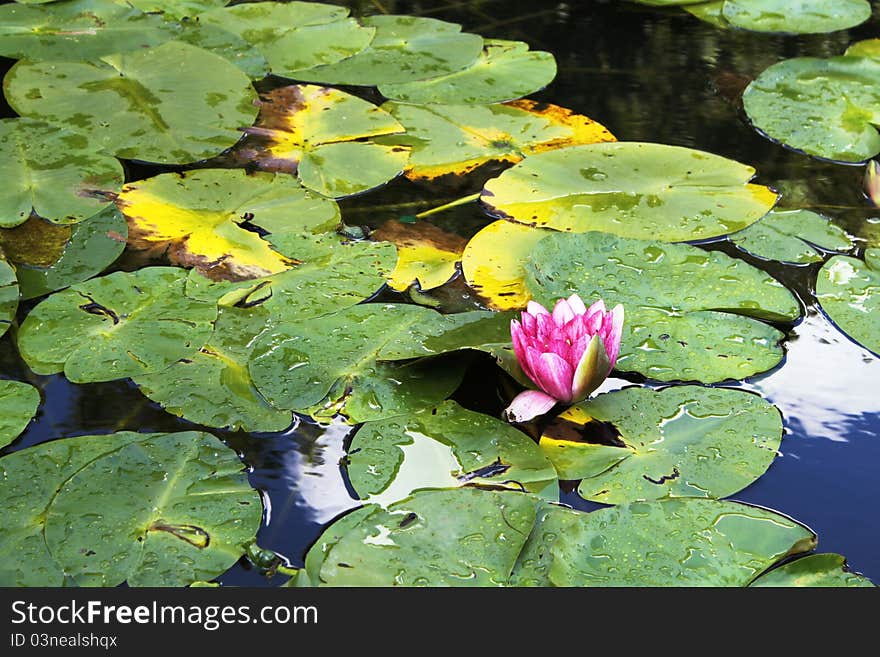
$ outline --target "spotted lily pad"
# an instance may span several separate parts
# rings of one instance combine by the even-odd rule
[[[433,104],[489,104],[516,99],[540,90],[552,81],[556,74],[556,61],[551,53],[540,51],[530,51],[527,43],[486,38],[483,47],[483,51],[477,61],[466,68],[451,74],[400,84],[381,84],[378,89],[383,96],[400,102],[424,105]]]
[[[659,239],[666,241],[698,240],[733,232],[754,223],[772,208],[777,198],[776,193],[763,186],[748,183],[755,173],[754,169],[722,157],[687,148],[647,143],[622,142],[595,144],[555,150],[530,157],[485,184],[481,200],[491,214],[523,223],[563,231],[581,232],[599,230],[627,237]]]
[[[512,573],[511,584],[521,586],[746,586],[765,570],[785,557],[811,550],[816,544],[816,535],[806,527],[787,517],[769,510],[729,501],[681,498],[659,501],[641,502],[584,513],[544,503],[538,511],[536,523]]]
[[[708,252],[693,246],[627,239],[606,233],[592,232],[577,235],[551,234],[536,244],[526,265],[526,288],[540,303],[552,305],[555,300],[577,293],[586,301],[601,298],[611,305],[622,303],[626,312],[621,349],[616,368],[622,371],[635,371],[657,380],[695,380],[707,383],[730,379],[741,379],[774,367],[784,356],[779,344],[784,334],[757,319],[788,322],[800,317],[799,304],[790,291],[766,273],[718,251]]]
[[[55,59],[59,60],[88,59],[124,51],[132,51],[156,46],[175,37],[175,26],[164,22],[161,17],[148,15],[124,3],[107,0],[71,0],[40,6],[24,6],[18,3],[8,3],[0,7],[0,56],[37,60]]]
[[[34,416],[40,403],[40,392],[32,386],[23,382],[7,380],[0,380],[0,448],[6,447],[21,434]]]
[[[133,380],[147,397],[160,404],[169,412],[201,425],[238,430],[268,432],[285,430],[291,423],[291,412],[274,409],[254,387],[246,365],[254,346],[254,338],[262,331],[270,314],[263,308],[249,308],[225,307],[220,309],[213,334],[208,343],[192,356],[180,360],[162,372],[136,376]]]
[[[211,52],[229,61],[252,79],[259,79],[264,77],[270,72],[270,66],[264,56],[238,35],[206,22],[200,17],[182,20],[175,39]]]
[[[86,280],[100,273],[115,261],[125,248],[128,231],[125,219],[115,206],[110,206],[93,216],[72,226],[58,226],[34,216],[18,227],[0,232],[0,246],[15,265],[22,300],[38,297]]]
[[[353,422],[358,422],[405,414],[434,405],[447,397],[459,385],[463,372],[460,360],[448,367],[427,366],[420,363],[383,363],[383,347],[397,340],[408,341],[415,330],[442,321],[443,316],[431,310],[414,305],[364,304],[321,317],[297,321],[294,308],[288,314],[291,320],[274,323],[258,338],[249,365],[251,376],[258,389],[273,406],[320,416],[340,412]]]
[[[305,559],[311,567],[313,584],[335,586],[504,586],[532,526],[535,516],[535,498],[521,493],[491,491],[472,488],[446,490],[424,490],[391,505],[387,509],[371,506],[343,518],[346,526],[330,540],[319,542]]]
[[[0,458],[0,471],[4,484],[0,490],[5,519],[0,531],[0,582],[5,586],[113,586],[126,582],[132,586],[182,586],[198,580],[209,580],[226,571],[241,557],[260,525],[262,510],[259,494],[250,487],[238,456],[214,437],[206,433],[140,434],[125,432],[100,436],[89,436],[51,441]]]
[[[195,268],[208,277],[217,280],[237,280],[260,277],[290,269],[297,262],[279,253],[255,231],[246,227],[255,225],[268,232],[318,232],[334,228],[340,222],[340,212],[334,201],[310,193],[289,177],[263,173],[247,174],[244,170],[208,169],[179,174],[169,173],[125,185],[116,202],[129,221],[129,247],[166,255],[173,264]]]
[[[216,304],[197,301],[183,295],[186,271],[169,267],[147,267],[132,273],[118,272],[84,282],[52,295],[40,303],[28,314],[18,333],[18,346],[23,359],[33,371],[39,374],[51,374],[63,371],[69,380],[78,383],[113,380],[163,370],[181,359],[193,356],[210,338],[217,313]]]
[[[256,96],[248,77],[231,63],[219,56],[186,43],[172,41],[159,46],[127,53],[108,55],[93,61],[18,62],[7,74],[4,83],[7,101],[20,115],[64,126],[86,135],[90,148],[99,149],[120,157],[162,163],[187,163],[215,156],[236,143],[241,136],[240,128],[251,124],[257,112],[254,103]]]
[[[823,260],[822,251],[843,251],[852,247],[852,241],[846,231],[831,222],[825,217],[807,210],[774,210],[753,225],[731,236],[730,240],[741,249],[763,259],[779,261],[794,264],[806,264]]]
[[[806,57],[784,60],[763,71],[748,87],[743,95],[743,105],[752,123],[762,134],[791,148],[820,158],[844,162],[862,162],[874,157],[880,150],[880,136],[876,127],[880,122],[880,60],[864,57],[845,56],[826,59]]]
[[[371,233],[371,238],[391,242],[397,247],[398,259],[396,267],[389,277],[389,288],[398,291],[403,291],[416,283],[420,290],[430,290],[446,283],[457,273],[456,264],[460,259],[465,243],[464,239],[452,233],[447,232],[430,223],[422,222],[410,225],[394,220],[389,220]]]
[[[865,262],[848,256],[835,256],[825,263],[819,273],[816,287],[817,297],[822,308],[835,323],[853,339],[871,351],[880,354],[880,278],[880,249],[872,248],[865,251]]]
[[[391,115],[372,104],[339,90],[311,85],[293,85],[273,90],[263,97],[258,124],[245,130],[251,137],[238,152],[239,159],[254,163],[264,170],[295,173],[306,187],[330,197],[341,197],[362,192],[385,183],[402,172],[408,157],[408,149],[402,146],[379,144],[372,140],[377,136],[404,131],[402,127]]]
[[[399,500],[422,488],[447,488],[465,485],[482,485],[558,495],[556,473],[552,465],[529,437],[506,423],[486,415],[465,410],[453,401],[446,401],[438,407],[407,416],[365,423],[356,433],[347,451],[346,467],[353,489],[367,502],[388,503]]]
[[[727,497],[753,483],[769,468],[779,449],[783,431],[781,414],[774,406],[760,397],[741,390],[676,385],[659,391],[638,387],[603,394],[568,409],[545,430],[540,445],[564,479],[582,479],[577,492],[586,499],[607,504],[621,504],[642,499],[656,499],[666,497]],[[601,439],[613,427],[614,439],[611,445]]]
[[[118,191],[124,181],[124,173],[121,165],[115,158],[93,152],[87,138],[65,129],[29,119],[14,118],[0,120],[0,175],[7,182],[0,193],[0,227],[12,227],[23,223],[34,213],[45,219],[57,223],[75,223],[93,215],[111,202],[110,194]]]
[[[389,15],[364,17],[362,24],[377,31],[369,46],[356,55],[335,63],[296,72],[296,79],[319,83],[376,86],[382,84],[402,83],[447,75],[468,67],[477,61],[483,47],[483,39],[475,34],[462,33],[460,25],[429,18]]]
[[[144,12],[160,12],[170,18],[180,18],[196,16],[206,11],[227,5],[230,0],[115,0],[121,4],[126,4],[137,8]]]
[[[843,556],[836,554],[814,554],[802,557],[778,567],[762,575],[752,582],[749,586],[758,587],[874,587],[873,583],[867,578],[858,574],[850,572],[846,567],[846,561]]]
[[[616,140],[604,126],[586,117],[556,105],[540,104],[530,99],[495,105],[436,105],[418,106],[389,102],[381,106],[399,120],[406,130],[405,134],[379,138],[382,143],[402,145],[413,149],[405,175],[412,179],[432,179],[451,174],[465,174],[491,161],[518,162],[528,155],[569,146]]]
[[[0,336],[6,333],[14,319],[18,305],[19,297],[19,289],[14,269],[0,256]]]
[[[733,26],[757,32],[776,32],[806,34],[831,32],[849,28],[866,21],[871,15],[871,6],[867,0],[835,0],[831,3],[826,0],[725,0],[722,12],[724,19]]]
[[[261,2],[240,4],[211,11],[199,16],[199,21],[237,35],[266,58],[273,74],[281,76],[298,77],[297,71],[323,65],[332,64],[357,54],[369,45],[375,34],[375,28],[361,26],[356,20],[347,17],[349,9],[322,3],[302,2]]]

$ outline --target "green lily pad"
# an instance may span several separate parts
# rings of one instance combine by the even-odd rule
[[[7,380],[0,380],[0,448],[6,447],[22,433],[36,413],[41,398],[38,390],[32,386],[23,382]]]
[[[523,490],[538,493],[558,494],[556,473],[552,465],[529,437],[510,425],[489,416],[464,409],[451,400],[407,417],[396,417],[364,424],[356,433],[347,451],[346,468],[352,486],[358,495],[368,503],[381,501],[385,504],[405,498],[419,488],[447,488],[466,485],[482,485]]]
[[[344,517],[345,531],[333,535],[334,542],[318,542],[305,561],[316,574],[311,583],[333,586],[504,586],[532,526],[535,515],[535,498],[521,493],[491,491],[472,488],[447,490],[423,490],[384,509],[368,506],[373,512],[357,512]]]
[[[793,560],[762,575],[752,582],[749,586],[758,587],[872,587],[876,586],[867,578],[847,570],[845,557],[837,554],[812,554]]]
[[[451,74],[398,84],[380,84],[379,91],[384,97],[401,102],[425,105],[432,104],[455,104],[459,105],[496,103],[520,98],[542,89],[553,80],[556,74],[556,61],[551,53],[540,51],[530,51],[527,43],[486,38],[483,50],[476,62],[466,68]]]
[[[724,17],[723,12],[724,0],[716,0],[708,2],[701,2],[698,4],[690,4],[682,6],[684,10],[707,23],[723,29],[729,28],[730,26]]]
[[[13,322],[18,305],[19,297],[19,288],[17,283],[15,270],[0,256],[0,336],[6,333]]]
[[[811,550],[816,544],[816,535],[806,527],[773,511],[734,502],[700,499],[681,498],[660,501],[640,502],[584,513],[547,504],[538,510],[536,523],[512,573],[511,584],[520,586],[746,586],[758,575],[785,557]]]
[[[246,130],[250,137],[237,151],[237,158],[248,165],[255,165],[265,170],[297,174],[303,185],[326,196],[341,197],[363,192],[387,182],[402,172],[408,159],[408,147],[380,144],[375,137],[404,131],[403,127],[389,114],[375,105],[339,90],[311,85],[292,85],[273,90],[262,97],[258,125]]]
[[[13,244],[0,233],[0,245],[15,264],[22,299],[35,298],[86,280],[100,273],[114,262],[124,250],[128,233],[125,217],[114,206],[110,206],[91,217],[70,227],[54,227],[68,232],[60,254],[48,262],[33,261],[34,249],[39,249],[39,244],[29,244],[28,233],[37,238],[44,233],[32,230],[36,222],[46,224],[40,218],[34,218],[14,230],[23,232],[22,241]]]
[[[184,295],[185,270],[169,267],[147,267],[132,273],[118,272],[74,285],[45,299],[28,314],[18,332],[18,348],[25,362],[37,374],[51,374],[63,371],[69,380],[78,383],[114,380],[163,370],[181,359],[193,356],[210,338],[218,311],[215,304],[196,301]]]
[[[118,192],[124,182],[124,173],[121,165],[115,158],[92,152],[87,138],[65,129],[29,119],[13,118],[0,120],[0,177],[9,182],[0,193],[0,227],[12,227],[23,223],[34,213],[47,220],[58,223],[75,223],[92,216],[111,202],[110,194]]]
[[[204,169],[179,174],[170,173],[127,184],[117,198],[117,205],[126,216],[130,225],[129,248],[164,254],[173,264],[198,270],[213,280],[240,280],[260,277],[290,269],[296,262],[278,252],[256,232],[246,227],[255,225],[268,232],[321,232],[335,228],[340,223],[340,212],[335,202],[311,193],[290,177],[261,172],[249,174],[239,169]]]
[[[459,384],[463,373],[461,361],[450,367],[427,366],[418,362],[406,364],[377,362],[385,359],[382,353],[383,347],[395,340],[405,340],[419,327],[443,320],[440,314],[420,306],[387,304],[366,304],[352,307],[329,315],[303,320],[275,321],[258,339],[250,361],[250,373],[258,389],[273,406],[320,416],[341,412],[354,423],[405,414],[434,405],[447,397]],[[291,308],[287,317],[296,318],[296,308]]]
[[[144,12],[160,12],[169,18],[182,18],[195,16],[207,11],[226,5],[231,0],[115,0],[121,4],[131,5]]]
[[[369,46],[356,55],[336,63],[298,71],[295,75],[297,79],[316,83],[373,86],[423,80],[453,73],[474,64],[482,51],[483,41],[480,36],[461,32],[461,25],[429,18],[391,15],[378,15],[363,18],[362,25],[377,30]]]
[[[241,557],[260,525],[262,510],[259,494],[251,488],[238,456],[214,437],[206,433],[140,434],[125,432],[101,436],[88,436],[51,441],[0,458],[0,470],[4,484],[0,496],[6,519],[0,529],[0,581],[5,586],[113,586],[126,582],[131,586],[183,586],[199,580],[209,580],[224,572]]]
[[[807,57],[784,60],[766,69],[748,86],[743,95],[743,105],[752,123],[762,134],[792,149],[825,159],[844,162],[860,162],[868,160],[880,152],[880,138],[876,126],[880,124],[880,60],[847,56],[824,59]]]
[[[825,263],[818,275],[816,290],[818,300],[822,308],[836,325],[854,340],[875,353],[880,354],[880,278],[880,249],[874,248],[866,250],[864,262],[855,258],[844,256],[835,256]]]
[[[871,16],[871,6],[867,0],[835,0],[831,3],[826,0],[725,0],[723,7],[723,18],[733,26],[757,32],[773,32],[807,34],[831,32],[849,28],[864,22]]]
[[[377,140],[384,144],[405,146],[412,150],[406,172],[407,177],[413,179],[432,179],[451,174],[466,174],[491,161],[518,162],[528,155],[569,146],[615,140],[614,136],[603,126],[586,117],[558,106],[522,100],[503,104],[489,105],[441,105],[419,106],[387,102],[381,106],[397,119],[406,129],[405,134],[381,137]]]
[[[255,105],[256,95],[247,76],[231,63],[219,56],[186,43],[173,41],[151,48],[128,53],[108,55],[91,62],[58,61],[54,62],[19,61],[7,74],[4,83],[7,101],[21,115],[68,127],[87,135],[89,148],[99,149],[120,157],[162,163],[187,163],[215,156],[236,143],[241,136],[240,127],[252,124],[257,112]]]
[[[572,232],[599,230],[627,237],[659,239],[670,242],[703,239],[737,231],[757,221],[772,208],[777,198],[776,193],[761,185],[747,184],[754,174],[754,169],[722,157],[686,148],[656,144],[613,141],[546,152],[530,157],[486,183],[480,200],[492,215],[531,225]]]
[[[861,40],[854,43],[848,47],[844,54],[853,57],[865,57],[880,60],[880,38]]]
[[[760,397],[741,390],[676,385],[659,391],[638,387],[602,394],[565,411],[544,432],[540,445],[564,479],[582,479],[577,492],[586,499],[607,504],[624,504],[632,501],[668,497],[727,497],[745,488],[766,472],[778,452],[783,432],[781,413],[774,406]],[[616,430],[618,443],[611,446],[601,443],[602,429],[610,425]]]
[[[269,63],[263,55],[238,35],[206,22],[200,17],[193,19],[185,19],[180,22],[180,29],[175,39],[211,52],[222,57],[233,64],[253,80],[264,78],[270,71]]]
[[[291,412],[274,409],[255,388],[249,374],[247,364],[254,346],[254,338],[262,331],[270,314],[263,308],[250,308],[222,307],[219,312],[212,337],[196,354],[181,360],[161,372],[136,376],[132,379],[145,396],[158,403],[168,412],[199,424],[214,427],[253,432],[274,432],[288,428],[292,420]]]
[[[778,330],[753,318],[771,321],[792,321],[800,316],[800,306],[790,291],[763,271],[717,251],[707,252],[697,247],[627,239],[605,233],[594,232],[575,235],[552,234],[537,243],[526,265],[526,285],[533,297],[545,306],[577,292],[587,303],[602,298],[609,307],[621,302],[626,312],[620,355],[615,368],[622,371],[636,371],[656,380],[694,380],[706,383],[742,378],[773,368],[784,356],[779,344],[784,336]]]
[[[635,3],[650,6],[662,7],[677,6],[681,6],[702,3],[707,0],[629,0]]]
[[[852,247],[852,241],[846,231],[831,222],[825,217],[807,210],[773,210],[756,223],[730,237],[731,241],[741,249],[760,258],[795,264],[806,264],[823,260],[823,254],[816,247],[825,251],[845,251]]]
[[[72,0],[65,2],[55,2],[42,6],[24,6],[18,3],[4,4],[0,9],[0,55],[17,59],[42,60],[90,59],[125,51],[132,51],[153,47],[175,38],[176,26],[164,22],[161,17],[144,14],[136,8],[108,0]]]
[[[375,28],[361,26],[356,20],[347,17],[349,9],[327,4],[303,2],[261,2],[240,4],[208,12],[199,16],[199,21],[237,35],[265,57],[274,75],[300,78],[296,71],[335,63],[359,53],[369,45],[375,34]]]

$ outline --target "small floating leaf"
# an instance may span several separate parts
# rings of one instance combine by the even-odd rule
[[[389,220],[371,233],[371,238],[391,242],[397,247],[398,257],[397,265],[389,279],[389,288],[398,291],[404,291],[413,284],[417,284],[420,290],[430,290],[444,284],[456,274],[456,264],[460,259],[466,241],[462,238],[425,222],[412,225],[407,225],[395,220]]]
[[[306,81],[329,84],[376,86],[382,84],[402,83],[441,76],[461,70],[475,63],[483,49],[483,41],[480,36],[461,32],[461,26],[436,19],[408,16],[382,15],[365,17],[362,21],[363,26],[377,30],[369,46],[354,56],[333,64],[298,71],[295,78]]]
[[[412,179],[432,179],[451,174],[465,174],[490,161],[517,162],[527,155],[568,146],[616,140],[605,127],[588,118],[561,107],[528,100],[522,100],[498,105],[440,105],[418,106],[389,102],[381,106],[400,121],[406,129],[406,134],[380,138],[381,143],[403,145],[413,149],[405,175]]]
[[[310,85],[292,85],[273,90],[262,98],[258,126],[245,130],[252,136],[238,151],[239,159],[257,164],[263,170],[296,173],[305,186],[326,196],[341,197],[362,192],[385,183],[402,172],[408,157],[408,149],[402,146],[380,144],[371,140],[375,137],[403,131],[403,127],[389,114],[378,107],[356,97],[335,89]]]
[[[132,273],[118,272],[84,282],[52,295],[40,303],[28,314],[18,333],[18,347],[25,362],[37,374],[50,374],[64,371],[67,378],[76,383],[113,380],[163,370],[180,359],[193,356],[210,338],[217,312],[216,304],[196,301],[183,295],[186,271],[171,267],[147,267]]]
[[[773,207],[778,195],[765,187],[747,183],[754,175],[754,169],[722,157],[686,148],[646,143],[620,142],[579,146],[546,152],[530,157],[486,183],[481,200],[491,214],[530,225],[576,232],[600,230],[627,237],[659,239],[673,241],[705,239],[739,230],[755,222]]]
[[[553,80],[556,74],[556,61],[551,53],[540,51],[530,51],[527,43],[486,38],[480,57],[467,68],[447,75],[399,84],[380,84],[379,91],[384,97],[402,102],[424,105],[431,104],[487,104],[517,99],[542,89]]]
[[[44,62],[20,61],[7,73],[4,83],[7,101],[21,115],[70,128],[87,136],[90,148],[103,150],[119,157],[162,163],[187,163],[215,156],[236,143],[241,136],[240,127],[251,125],[258,109],[252,104],[257,98],[248,77],[231,63],[219,56],[186,43],[173,41],[154,47],[129,53],[107,55],[98,60],[85,62],[67,61]]]
[[[868,39],[856,42],[848,47],[844,54],[847,56],[858,57],[865,57],[880,60],[880,38]]]
[[[752,582],[749,586],[758,587],[872,587],[876,586],[867,578],[847,570],[845,557],[837,554],[813,554],[802,557],[778,567],[762,575]]]
[[[783,430],[781,414],[772,404],[745,391],[694,386],[674,386],[659,391],[636,387],[603,394],[566,410],[544,432],[540,444],[551,461],[564,465],[558,472],[563,479],[582,479],[577,492],[586,499],[607,504],[621,504],[639,500],[669,497],[726,497],[739,491],[758,479],[770,466],[779,448]],[[600,443],[603,425],[613,426],[620,442],[611,446]]]
[[[880,249],[873,248],[866,251],[864,262],[848,256],[835,256],[825,263],[819,273],[816,288],[817,297],[822,308],[834,322],[850,337],[875,353],[880,354],[880,278]]]
[[[717,251],[707,252],[697,247],[627,239],[605,233],[593,232],[576,235],[552,234],[537,243],[526,265],[528,290],[540,302],[550,306],[556,299],[577,293],[587,302],[601,298],[610,304],[622,303],[627,313],[617,370],[636,371],[658,380],[695,380],[707,383],[729,379],[739,379],[773,368],[784,356],[779,344],[784,334],[752,317],[772,321],[792,321],[801,315],[797,300],[784,286],[764,272]]]
[[[453,401],[447,401],[437,407],[404,417],[396,417],[364,424],[356,433],[348,450],[346,469],[353,488],[366,502],[377,502],[379,498],[386,504],[406,497],[418,488],[435,488],[471,485],[509,488],[539,493],[549,489],[553,491],[557,481],[555,469],[530,438],[510,425],[486,415],[465,410]]]
[[[29,384],[17,381],[5,380],[0,380],[0,448],[5,447],[15,440],[24,430],[34,416],[40,403],[40,394],[38,390]]]
[[[823,216],[807,210],[774,210],[757,222],[744,230],[731,235],[730,240],[741,249],[763,259],[774,260],[794,264],[805,264],[822,261],[824,255],[814,247],[827,251],[842,251],[851,248],[852,241],[846,232]]]
[[[7,182],[0,193],[0,227],[12,227],[23,223],[34,213],[45,219],[57,223],[75,223],[93,215],[113,201],[111,194],[117,192],[125,179],[122,166],[115,158],[95,153],[87,138],[65,129],[29,119],[14,118],[0,120],[0,175]]]
[[[816,535],[806,527],[787,517],[769,510],[729,501],[682,498],[648,502],[640,502],[584,513],[544,503],[538,511],[536,523],[512,573],[511,585],[518,586],[746,586],[758,575],[785,557],[811,550],[816,544]]]
[[[846,56],[823,59],[806,57],[784,60],[763,71],[749,86],[743,94],[744,108],[754,126],[766,136],[790,148],[815,156],[840,162],[863,162],[880,153],[880,138],[876,126],[880,124],[880,60],[863,57]]]
[[[867,20],[871,15],[871,6],[867,0],[787,0],[725,0],[722,12],[724,19],[733,26],[753,31],[804,34],[825,33],[850,28]]]

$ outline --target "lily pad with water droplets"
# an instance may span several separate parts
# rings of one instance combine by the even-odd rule
[[[875,585],[866,577],[849,571],[846,566],[846,561],[843,556],[836,554],[813,554],[802,557],[778,567],[762,575],[752,582],[749,586],[758,587],[874,587]]]
[[[642,501],[586,513],[546,504],[539,508],[535,525],[509,580],[515,586],[746,586],[769,567],[788,556],[810,551],[816,544],[816,535],[806,527],[787,517],[772,511],[735,502],[682,498],[648,502]]]
[[[826,59],[803,57],[784,60],[763,71],[748,87],[743,95],[743,105],[752,123],[762,134],[795,150],[828,160],[852,163],[865,161],[880,153],[880,136],[876,126],[880,125],[880,60],[864,57],[845,56]]]
[[[245,130],[250,136],[235,153],[240,161],[255,164],[263,170],[294,173],[306,187],[329,197],[342,197],[363,192],[387,182],[402,172],[406,164],[409,152],[405,146],[379,144],[374,139],[378,136],[401,132],[405,129],[389,114],[375,105],[339,90],[311,85],[293,85],[273,90],[263,96],[257,126]]]
[[[527,263],[526,287],[538,302],[551,306],[557,299],[577,293],[588,303],[601,298],[609,305],[623,304],[626,315],[617,370],[635,371],[657,380],[694,380],[706,383],[742,378],[773,368],[784,356],[779,343],[785,335],[758,319],[783,323],[800,317],[800,306],[790,291],[763,271],[717,251],[707,252],[697,247],[622,238],[606,233],[593,232],[575,235],[552,234],[537,243]]]
[[[172,41],[153,48],[109,55],[90,61],[19,62],[5,75],[4,84],[7,100],[20,115],[63,126],[87,136],[89,148],[107,152],[119,157],[167,164],[192,162],[217,155],[235,144],[241,136],[240,127],[251,125],[257,112],[253,102],[257,99],[248,76],[222,57],[185,43]]]
[[[852,241],[846,232],[823,216],[807,210],[774,210],[753,225],[731,236],[730,240],[741,249],[760,258],[795,264],[807,264],[823,260],[822,251],[845,251],[852,247]]]
[[[384,509],[371,506],[372,512],[359,511],[344,517],[346,531],[332,536],[335,541],[321,541],[309,553],[305,561],[318,576],[309,577],[314,585],[343,586],[504,586],[534,521],[536,498],[522,493],[490,491],[473,488],[446,490],[423,490]]]
[[[48,297],[30,311],[18,332],[18,346],[22,357],[31,369],[38,374],[51,374],[63,371],[69,380],[78,383],[113,380],[164,370],[180,359],[193,356],[210,338],[217,313],[217,304],[197,301],[184,295],[185,271],[171,267],[147,267],[132,273],[117,272],[78,284]]]
[[[0,448],[5,447],[15,440],[24,430],[36,413],[40,400],[40,394],[38,390],[29,384],[17,381],[7,380],[0,380]]]
[[[880,264],[880,249],[872,248],[866,251],[864,261],[846,256],[835,256],[825,263],[818,275],[816,290],[818,300],[822,308],[836,325],[854,340],[875,353],[880,354]]]
[[[369,46],[354,56],[333,64],[302,70],[296,73],[297,79],[316,83],[371,86],[409,82],[442,76],[464,69],[477,61],[483,47],[481,36],[461,32],[461,25],[430,18],[392,15],[378,15],[363,18],[362,25],[377,30]]]
[[[140,434],[125,432],[100,436],[87,436],[51,441],[0,458],[3,483],[0,493],[5,519],[0,532],[0,582],[6,586],[114,586],[126,582],[131,586],[183,586],[199,580],[209,580],[226,571],[241,557],[260,525],[262,510],[259,494],[249,486],[243,466],[234,451],[209,434],[194,432],[167,434]]]
[[[530,438],[511,425],[486,415],[466,410],[453,401],[446,401],[438,407],[407,416],[365,423],[356,433],[347,451],[346,470],[354,490],[367,503],[388,503],[399,500],[422,488],[446,488],[465,485],[509,488],[558,496],[556,471]]]
[[[781,414],[772,404],[757,396],[741,390],[676,385],[659,391],[636,387],[603,394],[566,410],[544,431],[540,445],[564,479],[582,479],[577,492],[586,499],[607,504],[622,504],[638,500],[672,497],[727,497],[753,483],[769,468],[779,449],[783,431]]]
[[[0,253],[0,336],[6,333],[13,322],[18,305],[19,297],[19,288],[17,283],[15,270],[2,257],[2,253]]]
[[[454,73],[422,80],[398,84],[379,84],[379,92],[387,98],[402,102],[422,105],[437,104],[488,104],[517,99],[540,90],[552,81],[556,74],[556,62],[552,54],[544,51],[530,51],[527,43],[486,38],[480,58],[468,67]]]
[[[271,432],[285,430],[292,422],[291,412],[273,408],[255,388],[249,374],[247,364],[254,346],[254,339],[265,327],[270,313],[262,307],[250,308],[225,307],[220,309],[212,337],[197,353],[181,360],[161,372],[137,376],[132,379],[145,396],[158,403],[167,411],[197,424],[213,427],[252,432]]]
[[[804,0],[725,0],[722,11],[723,18],[732,26],[752,31],[761,32],[808,34],[832,32],[853,27],[867,20],[871,15],[871,7],[868,0]]]
[[[122,166],[115,158],[94,152],[88,138],[66,129],[30,119],[14,118],[0,120],[0,176],[7,182],[0,193],[0,228],[12,227],[23,223],[34,213],[54,223],[75,223],[92,216],[113,201],[111,195],[121,188],[124,178]]]
[[[616,140],[604,126],[588,118],[558,106],[526,100],[493,105],[432,105],[422,106],[388,102],[381,106],[399,120],[406,130],[405,134],[379,138],[380,143],[402,145],[412,149],[405,176],[412,179],[432,179],[451,174],[466,174],[489,162],[518,162],[528,155],[569,146]]]
[[[748,183],[755,173],[754,169],[723,157],[687,148],[647,143],[614,142],[578,146],[542,153],[528,158],[486,183],[480,200],[492,215],[530,225],[572,232],[599,230],[627,237],[658,239],[671,242],[704,239],[740,230],[757,221],[773,207],[778,195],[765,187]]]

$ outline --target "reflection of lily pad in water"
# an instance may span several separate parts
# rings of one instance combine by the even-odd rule
[[[564,479],[582,479],[577,492],[587,499],[608,504],[622,504],[641,499],[656,499],[666,497],[728,497],[754,482],[768,469],[779,448],[783,430],[781,415],[777,409],[758,396],[739,390],[685,386],[676,386],[657,391],[645,388],[631,388],[603,394],[566,410],[544,432],[540,445]],[[604,426],[612,426],[617,434],[615,444],[600,443]]]
[[[741,379],[774,367],[784,356],[779,343],[785,335],[759,320],[788,322],[799,318],[800,306],[790,291],[763,271],[717,251],[708,252],[694,246],[626,239],[605,233],[593,232],[575,235],[553,233],[536,244],[526,265],[526,287],[537,300],[546,305],[577,292],[586,302],[601,298],[608,304],[622,303],[626,312],[621,349],[616,368],[622,371],[635,371],[658,380],[695,380],[708,383],[729,379]]]
[[[530,438],[509,424],[483,414],[469,411],[448,400],[436,408],[407,416],[366,423],[355,435],[348,450],[346,469],[354,489],[367,503],[380,502],[386,504],[404,498],[417,489],[477,485],[506,488],[558,495],[555,470]]]
[[[817,297],[822,308],[834,322],[853,339],[875,353],[880,354],[880,290],[880,249],[873,248],[866,251],[864,262],[855,258],[844,256],[835,256],[825,263],[819,273],[816,288]]]
[[[822,261],[823,256],[816,247],[825,251],[843,251],[852,247],[852,241],[846,232],[823,216],[807,210],[774,210],[757,222],[744,230],[734,234],[729,239],[741,249],[760,258],[795,264],[805,264]]]
[[[211,580],[236,563],[260,525],[262,510],[259,494],[250,487],[243,466],[235,452],[209,434],[193,432],[167,434],[139,434],[125,432],[102,436],[87,436],[50,441],[0,458],[0,471],[4,484],[0,489],[0,503],[4,509],[4,525],[0,533],[0,583],[6,586],[114,586],[126,582],[132,586],[183,586],[198,580]]]

